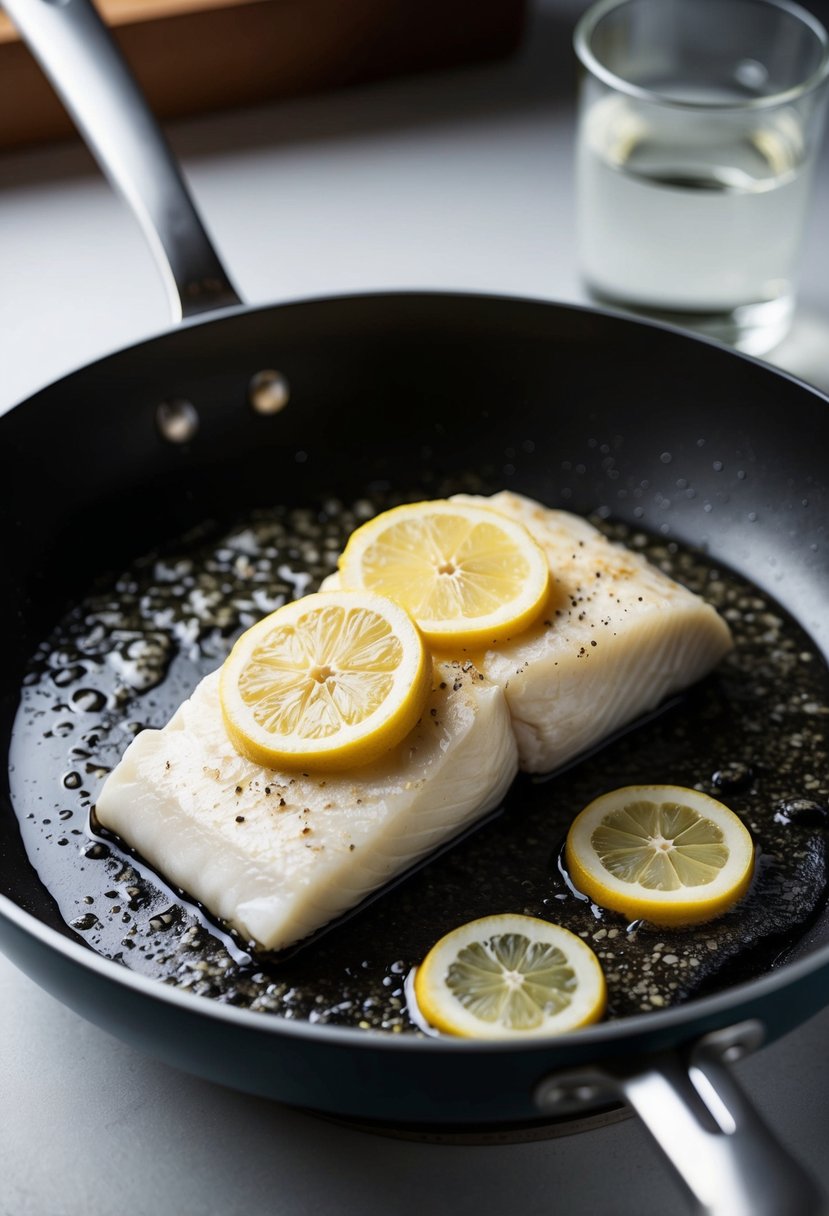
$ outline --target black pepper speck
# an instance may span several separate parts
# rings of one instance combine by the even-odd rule
[[[827,878],[827,835],[822,808],[829,806],[829,765],[822,727],[829,708],[829,678],[820,652],[791,618],[763,592],[701,554],[607,522],[601,525],[613,539],[626,540],[678,581],[707,596],[730,623],[739,645],[717,672],[651,721],[607,744],[598,754],[551,779],[518,778],[502,814],[341,925],[288,958],[257,957],[182,895],[175,904],[177,917],[154,933],[149,921],[170,912],[170,894],[110,836],[78,850],[59,846],[40,819],[70,809],[82,824],[87,818],[84,793],[55,779],[75,770],[65,706],[56,702],[50,673],[60,664],[84,663],[86,689],[74,708],[83,708],[92,795],[137,732],[162,725],[200,677],[221,663],[238,632],[286,598],[317,588],[356,522],[394,503],[378,498],[373,502],[260,512],[231,529],[206,531],[137,562],[123,577],[94,589],[38,648],[24,686],[14,739],[32,762],[15,766],[12,792],[26,846],[68,923],[74,923],[83,900],[95,922],[83,940],[97,952],[176,987],[256,1011],[398,1033],[415,1033],[401,989],[384,984],[393,963],[404,975],[447,930],[475,917],[513,907],[565,924],[597,950],[607,978],[610,1017],[669,1006],[697,993],[715,990],[776,964],[822,902]],[[599,791],[640,781],[711,788],[753,827],[762,853],[749,897],[720,920],[691,930],[655,930],[644,924],[629,933],[624,921],[574,898],[554,860],[570,820]],[[109,660],[116,632],[143,656],[133,684]],[[120,917],[102,915],[106,892],[122,885],[135,917],[125,938]],[[753,768],[750,787],[727,792],[711,779],[736,763]]]

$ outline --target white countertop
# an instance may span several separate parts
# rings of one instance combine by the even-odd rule
[[[578,0],[549,0],[536,15],[525,51],[510,62],[182,123],[170,132],[210,228],[247,301],[260,302],[375,288],[460,288],[583,301],[574,260],[571,173],[574,74],[568,40]],[[678,1190],[635,1119],[576,1137],[504,1147],[448,1147],[375,1138],[187,1077],[117,1042],[52,1000],[0,956],[0,1216],[290,1216],[334,1212],[357,1216],[422,1216],[424,1210],[461,1216],[539,1216],[556,1211],[575,1216],[661,1216],[686,1210]],[[136,227],[79,146],[72,144],[0,157],[0,411],[74,367],[167,327],[164,291]],[[744,1083],[783,1140],[813,1168],[829,1192],[829,1009],[792,1035],[739,1066]],[[773,359],[829,391],[829,156],[823,154],[795,329]]]

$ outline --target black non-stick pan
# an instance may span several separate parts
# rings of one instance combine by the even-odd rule
[[[39,392],[0,421],[3,469],[2,727],[8,743],[29,659],[40,641],[101,576],[211,520],[237,520],[256,507],[358,498],[376,484],[412,489],[465,484],[520,490],[552,506],[608,516],[701,548],[775,597],[810,635],[819,653],[829,655],[829,549],[827,545],[829,414],[825,398],[792,379],[715,345],[597,311],[496,297],[408,294],[325,299],[251,311],[242,307],[199,222],[169,154],[87,0],[7,0],[6,6],[62,91],[103,163],[143,220],[186,322],[173,331],[96,363]],[[175,1065],[229,1085],[315,1110],[394,1124],[492,1127],[551,1119],[626,1098],[640,1114],[692,1192],[698,1209],[726,1216],[796,1215],[820,1210],[815,1189],[747,1104],[728,1071],[728,1062],[793,1028],[829,1001],[829,914],[821,907],[781,961],[748,979],[665,1010],[610,1021],[557,1040],[514,1045],[389,1034],[253,1012],[161,984],[93,951],[66,922],[29,861],[5,782],[0,835],[0,933],[4,950],[37,981],[85,1016]],[[424,906],[424,941],[440,932],[440,916]]]

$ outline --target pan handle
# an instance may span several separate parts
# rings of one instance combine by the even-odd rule
[[[175,159],[109,31],[90,0],[3,0],[3,5],[63,101],[101,167],[136,215],[165,279],[175,320],[242,303],[207,235]]]
[[[627,1099],[693,1197],[696,1216],[821,1216],[827,1212],[822,1194],[808,1174],[775,1137],[733,1077],[729,1064],[761,1044],[764,1029],[757,1021],[751,1021],[704,1036],[682,1057],[674,1053],[651,1056],[637,1063],[605,1062],[602,1067],[545,1078],[536,1092],[537,1105],[550,1112],[612,1095]]]

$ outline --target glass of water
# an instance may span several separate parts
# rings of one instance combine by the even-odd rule
[[[829,38],[813,15],[786,0],[602,0],[584,14],[575,31],[575,49],[583,67],[577,147],[578,236],[581,266],[589,291],[598,300],[687,326],[757,355],[770,350],[787,333],[793,314],[796,270],[807,213],[813,168],[821,136],[829,76]]]

